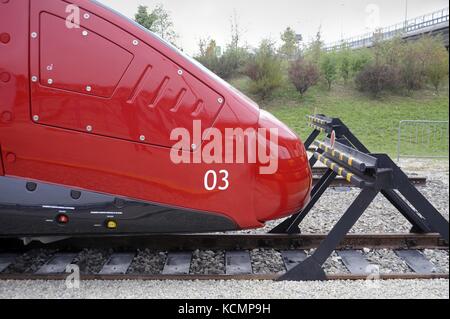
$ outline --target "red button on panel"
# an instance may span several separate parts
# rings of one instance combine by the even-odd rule
[[[7,33],[1,33],[0,36],[0,42],[4,44],[5,44],[9,43],[11,38],[9,34]]]
[[[69,222],[69,218],[68,216],[64,214],[61,214],[57,216],[57,222],[60,224],[67,224]]]

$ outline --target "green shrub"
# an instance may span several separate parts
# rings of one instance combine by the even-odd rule
[[[399,64],[401,75],[403,87],[407,89],[409,92],[413,90],[418,90],[422,88],[425,82],[424,52],[418,44],[413,42],[409,42],[404,44],[398,49],[401,53],[398,65]]]
[[[303,58],[299,58],[291,63],[288,71],[290,80],[296,88],[302,97],[309,88],[317,83],[320,77],[320,74],[318,68],[314,63],[307,61]]]
[[[438,92],[441,85],[445,78],[447,78],[449,73],[449,57],[448,52],[442,44],[444,40],[440,37],[434,36],[425,36],[418,40],[416,45],[423,51],[422,56],[422,61],[424,68],[424,72],[426,80],[435,88],[436,92]]]
[[[372,61],[373,57],[371,53],[368,49],[357,49],[359,50],[352,51],[351,62],[351,70],[354,76],[355,75],[357,74],[363,69]]]
[[[338,65],[339,73],[340,77],[344,80],[345,83],[347,83],[350,77],[351,71],[351,52],[348,48],[343,48],[338,54]]]
[[[195,57],[199,62],[223,79],[228,80],[242,73],[242,70],[247,60],[249,55],[248,51],[244,48],[228,46],[226,51],[221,56],[219,48],[214,40],[209,40],[209,42],[205,40],[201,40],[199,44],[200,51],[200,55]]]
[[[449,70],[449,56],[447,52],[443,46],[442,49],[434,52],[433,53],[429,61],[426,66],[425,72],[428,80],[434,87],[437,93],[441,85],[445,78],[448,78]]]
[[[355,82],[358,90],[372,94],[375,97],[379,96],[380,93],[386,90],[393,90],[398,89],[399,85],[401,82],[400,75],[400,71],[392,65],[386,64],[382,64],[373,63],[366,65],[366,67],[357,74],[355,78]]]
[[[250,85],[250,89],[252,93],[257,95],[263,99],[270,97],[274,90],[278,88],[282,85],[283,81],[282,64],[276,53],[273,42],[264,39],[252,57],[250,57],[246,67],[245,73],[252,81]]]
[[[332,53],[323,53],[320,63],[320,68],[322,75],[326,81],[328,85],[328,89],[331,90],[332,83],[333,83],[336,78],[338,69],[337,66],[337,60],[334,52],[330,52]]]

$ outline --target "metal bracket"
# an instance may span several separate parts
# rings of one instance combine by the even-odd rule
[[[413,230],[423,233],[439,232],[444,240],[449,241],[449,223],[417,189],[409,180],[405,173],[386,154],[371,154],[367,148],[363,145],[339,119],[333,119],[320,115],[309,118],[314,130],[307,141],[308,147],[314,144],[318,148],[310,162],[312,167],[319,160],[329,168],[312,190],[311,200],[305,208],[273,229],[270,233],[285,233],[292,234],[300,232],[299,226],[337,175],[345,176],[348,181],[360,187],[362,191],[318,248],[314,254],[279,278],[279,280],[321,280],[326,277],[321,267],[329,257],[379,193],[383,194],[393,205],[413,226]],[[314,139],[322,132],[329,134],[335,129],[338,140],[332,148],[327,138],[324,143],[314,143]],[[403,199],[395,190],[399,191],[408,202]]]

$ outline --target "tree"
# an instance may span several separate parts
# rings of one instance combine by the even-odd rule
[[[420,38],[416,43],[422,53],[420,55],[422,62],[424,73],[425,79],[429,81],[433,86],[437,92],[439,92],[439,88],[445,78],[448,77],[449,69],[449,57],[448,52],[442,44],[444,40],[439,36],[432,36],[428,35]]]
[[[217,45],[215,40],[211,39],[201,39],[199,42],[200,55],[195,58],[206,67],[215,73],[219,73],[218,66],[219,58],[217,54]]]
[[[178,37],[174,30],[174,26],[169,12],[165,10],[161,4],[158,4],[149,14],[148,7],[142,5],[138,7],[138,11],[135,16],[136,22],[142,25],[142,26],[155,33],[165,40],[173,44],[175,44]]]
[[[236,11],[233,11],[233,14],[230,19],[231,27],[231,41],[227,48],[230,50],[237,50],[241,47],[240,46],[242,35],[242,31],[239,25],[239,20]]]
[[[138,10],[138,11],[135,15],[135,21],[147,29],[153,31],[153,25],[156,20],[157,20],[157,16],[152,12],[148,14],[148,8],[147,6],[139,5]]]
[[[407,42],[402,45],[399,49],[401,56],[400,60],[398,64],[400,68],[401,76],[403,85],[409,92],[413,90],[418,90],[422,88],[425,82],[425,78],[424,53],[419,46],[415,43],[411,42]]]
[[[316,35],[315,39],[310,43],[306,51],[305,56],[307,59],[318,65],[320,64],[322,54],[324,50],[324,43],[321,38],[321,30],[319,27],[319,30]]]
[[[372,60],[372,55],[369,49],[360,49],[352,51],[351,64],[350,68],[351,68],[352,73],[355,75],[365,68]]]
[[[330,53],[324,53],[321,59],[320,64],[320,68],[323,76],[327,82],[328,86],[328,89],[331,90],[332,83],[333,83],[336,78],[337,74],[337,67],[336,58],[334,54],[334,52]]]
[[[350,76],[351,68],[351,51],[347,48],[343,48],[339,53],[339,73],[346,84]]]
[[[247,48],[241,45],[242,34],[236,13],[234,13],[230,20],[231,22],[231,41],[227,44],[226,49],[223,54],[219,54],[218,49],[219,48],[214,40],[204,39],[200,40],[199,45],[199,50],[200,54],[195,57],[198,61],[220,77],[227,80],[243,71],[244,66],[249,57],[249,53]]]
[[[439,91],[440,86],[444,79],[448,77],[449,63],[449,57],[448,53],[442,45],[441,48],[433,52],[426,66],[425,72],[428,79],[434,87],[437,93]]]
[[[300,53],[299,42],[298,37],[296,33],[292,28],[288,27],[281,35],[281,39],[283,43],[279,50],[279,53],[283,56],[289,59],[292,59],[299,55],[299,51]]]
[[[315,85],[318,81],[320,76],[318,68],[313,62],[307,61],[302,57],[301,57],[291,63],[289,69],[289,78],[296,88],[302,97],[311,86]]]
[[[246,70],[246,73],[252,81],[250,86],[250,90],[261,98],[264,99],[270,97],[274,90],[280,87],[283,81],[283,76],[281,68],[281,62],[276,53],[273,42],[267,39],[262,41],[259,47],[254,54],[249,60]]]

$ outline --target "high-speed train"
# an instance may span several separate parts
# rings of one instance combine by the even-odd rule
[[[80,0],[2,0],[0,7],[0,237],[26,237],[148,234],[157,233],[191,233],[250,229],[264,226],[265,222],[289,216],[304,207],[310,198],[312,175],[303,143],[291,130],[248,98],[176,48],[134,22],[94,1]]]

